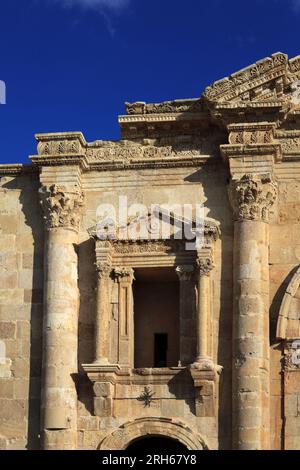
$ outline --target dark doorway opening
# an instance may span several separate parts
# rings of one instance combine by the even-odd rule
[[[143,452],[147,451],[148,452],[155,451],[156,455],[157,453],[172,452],[183,453],[189,450],[180,442],[170,438],[157,436],[151,436],[136,440],[127,447],[126,451],[133,452],[131,453]]]
[[[157,368],[165,367],[167,366],[167,362],[168,340],[168,334],[164,333],[155,333],[154,336],[154,367]]]

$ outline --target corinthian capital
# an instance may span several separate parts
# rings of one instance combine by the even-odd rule
[[[134,271],[132,268],[128,267],[118,267],[114,268],[114,274],[116,278],[119,282],[122,281],[130,281],[130,282],[134,280]]]
[[[180,265],[176,267],[176,272],[178,276],[180,281],[190,281],[192,278],[194,271],[194,266],[192,265]]]
[[[198,271],[200,276],[209,276],[211,271],[214,267],[213,261],[211,256],[207,256],[209,257],[200,257],[196,260],[197,268],[198,266]]]
[[[257,220],[268,221],[269,217],[270,211],[276,200],[277,194],[277,187],[276,183],[272,181],[269,175],[256,175],[246,174],[239,180],[232,180],[230,188],[230,198],[234,213],[235,220]]]
[[[40,200],[44,215],[45,224],[47,229],[62,227],[78,231],[80,222],[81,212],[83,204],[83,193],[76,185],[71,187],[53,185],[48,188],[43,186],[40,190]]]
[[[110,264],[107,262],[96,262],[96,268],[99,280],[100,279],[108,279],[112,271],[112,269],[111,264]]]

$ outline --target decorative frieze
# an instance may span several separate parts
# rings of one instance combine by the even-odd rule
[[[81,154],[86,144],[86,142],[81,132],[76,133],[68,132],[63,133],[43,134],[37,134],[36,137],[38,141],[37,151],[39,156],[61,155],[74,154]]]
[[[270,211],[274,205],[277,195],[277,185],[271,180],[269,175],[256,175],[246,174],[239,180],[232,180],[230,188],[230,197],[234,213],[235,220],[261,220],[267,222],[269,218]]]
[[[43,186],[40,190],[40,201],[43,209],[46,228],[49,229],[61,227],[78,231],[81,218],[81,215],[84,199],[83,193],[78,186],[69,187],[54,185],[53,184],[48,188]]]
[[[174,137],[173,141],[166,144],[148,144],[125,140],[118,142],[101,142],[93,144],[89,144],[86,151],[87,161],[91,163],[98,161],[113,161],[117,160],[126,161],[143,159],[145,160],[156,159],[177,158],[179,157],[184,158],[188,157],[193,158],[198,157],[203,154],[215,154],[217,151],[217,142],[215,143],[199,137],[193,136],[190,142],[178,142]]]
[[[147,104],[144,102],[126,103],[126,111],[128,115],[147,114],[174,113],[196,113],[203,112],[205,108],[201,99],[191,99],[189,100],[179,100],[163,102],[161,103]]]
[[[245,102],[260,101],[260,102],[284,100],[286,96],[292,94],[291,84],[298,80],[300,75],[299,60],[299,56],[289,61],[287,55],[281,53],[277,53],[239,71],[224,79],[217,81],[210,86],[206,88],[203,96],[207,100],[213,102]]]
[[[244,123],[242,124],[234,124],[228,126],[229,133],[229,143],[232,145],[237,144],[241,145],[256,144],[260,143],[264,144],[268,144],[272,142],[274,138],[274,126],[267,124],[258,124],[260,123],[250,124]]]

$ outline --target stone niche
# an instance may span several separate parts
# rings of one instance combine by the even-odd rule
[[[212,360],[212,345],[213,327],[211,307],[210,273],[213,268],[213,255],[214,243],[219,235],[219,226],[210,220],[205,226],[204,243],[200,249],[186,250],[187,240],[161,239],[148,241],[99,240],[92,228],[89,233],[95,240],[96,262],[98,280],[97,293],[97,310],[95,314],[95,361],[90,364],[83,364],[83,368],[93,385],[94,401],[93,415],[106,419],[113,418],[120,422],[135,417],[144,416],[166,418],[180,417],[194,421],[197,425],[204,426],[206,418],[214,421],[215,437],[217,431],[218,383],[221,370]],[[162,340],[156,336],[164,335],[168,345],[165,352]]]

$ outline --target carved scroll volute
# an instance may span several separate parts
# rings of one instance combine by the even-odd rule
[[[234,214],[235,220],[258,220],[268,222],[271,210],[275,203],[277,195],[277,184],[273,181],[271,179],[269,175],[259,175],[245,174],[240,180],[232,180],[229,191],[230,198]]]
[[[40,198],[40,202],[43,210],[46,229],[48,230],[61,227],[67,229],[78,231],[80,225],[84,196],[82,191],[77,185],[71,186],[59,186],[54,184],[49,187],[44,186],[39,190]]]

